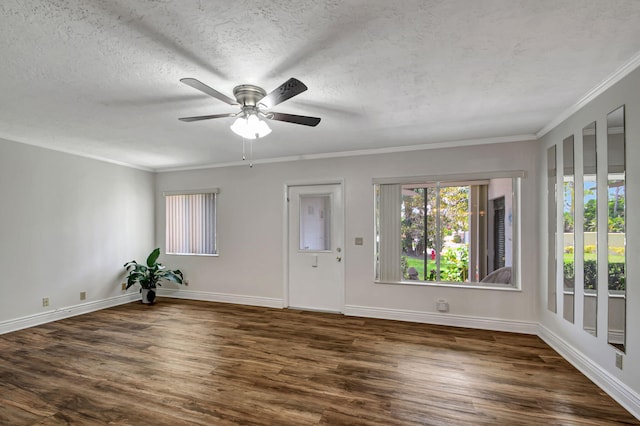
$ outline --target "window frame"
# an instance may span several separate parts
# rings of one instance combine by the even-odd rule
[[[203,189],[181,190],[163,191],[165,214],[165,234],[164,249],[166,255],[177,256],[215,257],[219,256],[217,223],[219,195],[220,191],[219,188],[207,188]],[[168,225],[169,225],[166,211],[167,207],[167,197],[171,196],[190,195],[200,195],[198,194],[209,195],[214,195],[213,231],[213,239],[214,253],[176,253],[168,251],[167,240],[168,237],[167,232]]]
[[[527,176],[523,170],[510,170],[508,171],[500,171],[443,175],[409,176],[376,178],[372,179],[374,210],[373,208],[374,222],[373,236],[374,246],[374,253],[373,282],[379,284],[406,285],[436,287],[446,287],[517,291],[521,291],[521,220],[522,180]],[[512,278],[510,284],[473,282],[455,282],[407,280],[401,277],[399,281],[380,279],[380,243],[378,239],[380,230],[379,198],[377,194],[376,187],[387,184],[410,185],[434,185],[438,183],[449,186],[470,181],[484,181],[501,178],[512,178],[512,189],[511,193],[512,201]],[[401,258],[401,252],[397,256]],[[398,206],[400,209],[400,199]]]

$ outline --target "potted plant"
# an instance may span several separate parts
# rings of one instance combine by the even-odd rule
[[[126,290],[138,282],[141,287],[140,291],[142,296],[142,303],[147,304],[152,304],[155,299],[157,286],[161,286],[160,280],[165,280],[181,284],[183,283],[183,273],[179,270],[168,270],[161,264],[157,262],[161,249],[157,248],[151,252],[146,261],[146,265],[137,263],[135,260],[126,263],[124,266],[128,272]]]

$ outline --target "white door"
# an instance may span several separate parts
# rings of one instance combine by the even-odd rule
[[[342,194],[342,187],[339,183],[330,185],[290,186],[288,190],[288,261],[289,266],[288,287],[288,307],[323,311],[342,312],[344,301],[343,235],[344,221]]]

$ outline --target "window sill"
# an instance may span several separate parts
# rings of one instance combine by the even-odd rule
[[[166,253],[166,255],[171,256],[185,256],[204,257],[218,257],[219,255],[218,253],[214,254],[204,254],[186,253]]]
[[[379,284],[404,285],[414,286],[435,287],[440,288],[445,287],[450,288],[471,289],[486,290],[509,291],[522,292],[521,288],[516,287],[506,284],[502,285],[478,283],[474,284],[464,283],[433,282],[415,281],[409,281],[391,282],[374,280],[374,283]]]

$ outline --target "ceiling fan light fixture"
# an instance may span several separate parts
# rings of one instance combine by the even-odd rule
[[[238,135],[246,139],[253,139],[265,137],[272,131],[266,122],[262,120],[255,114],[248,114],[248,116],[243,116],[236,119],[234,123],[230,126],[231,130]]]

